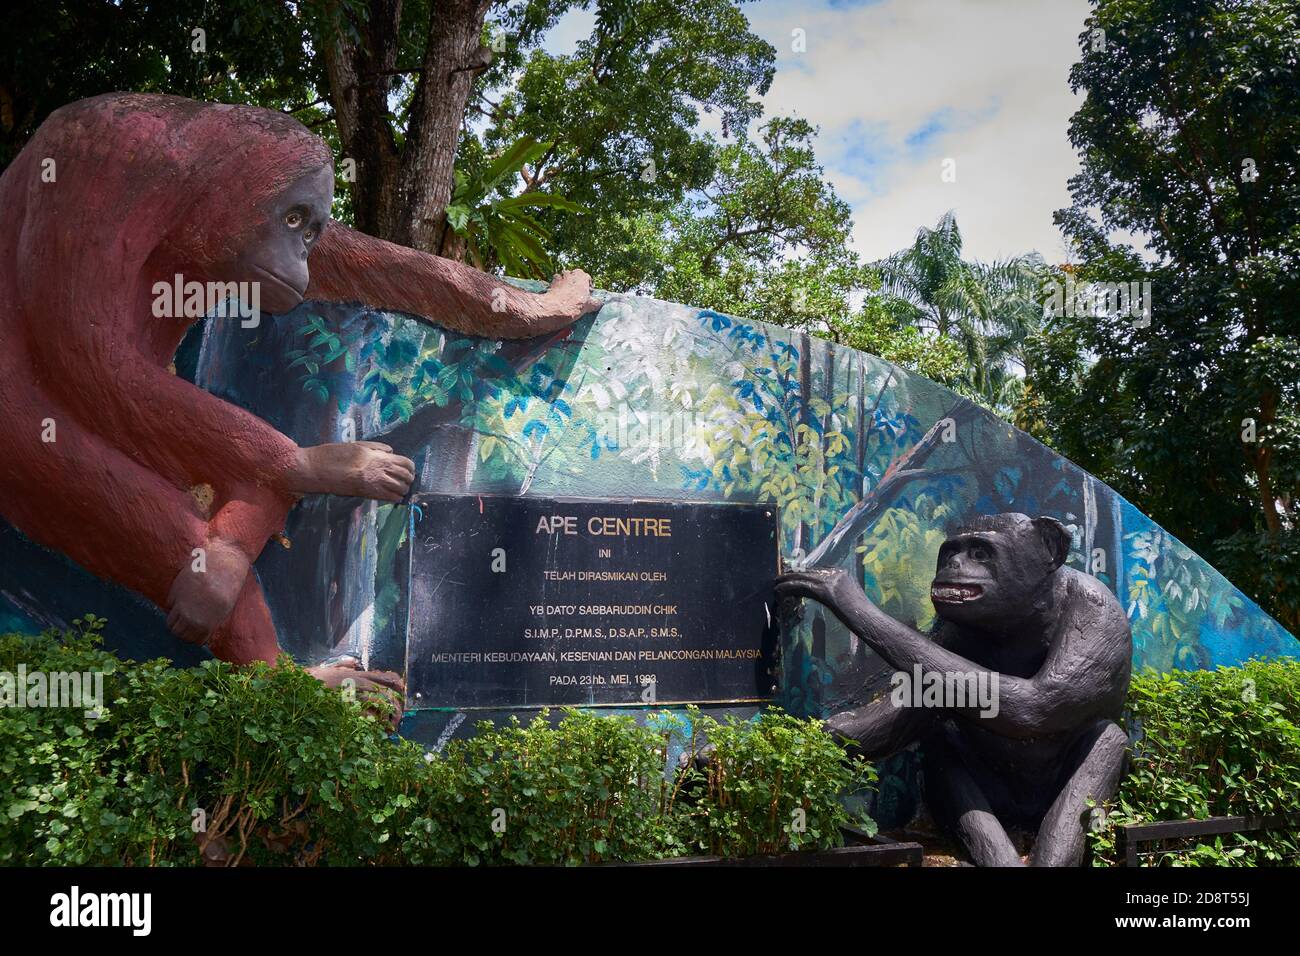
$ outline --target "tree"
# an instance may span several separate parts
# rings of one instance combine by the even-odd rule
[[[403,5],[399,0],[370,0],[366,3],[336,3],[315,20],[315,35],[327,67],[329,93],[343,153],[358,160],[354,210],[359,229],[439,254],[449,252],[446,215],[458,152],[467,176],[477,175],[476,164],[524,137],[551,144],[517,184],[526,192],[550,185],[582,206],[619,208],[627,199],[640,206],[653,197],[676,198],[708,171],[700,162],[707,152],[695,130],[699,109],[716,109],[740,129],[760,110],[750,91],[764,92],[772,76],[773,49],[750,32],[735,0],[709,0],[688,7],[663,0],[635,3],[624,0],[533,0],[512,6],[498,0],[431,0]],[[553,55],[539,48],[546,33],[569,9],[596,9],[596,28],[573,55]],[[550,216],[549,225],[569,228],[568,237],[593,234],[591,219],[573,227],[565,217]],[[471,119],[487,119],[480,136]],[[567,249],[563,234],[556,246]]]
[[[743,318],[819,334],[890,361],[952,387],[965,388],[967,362],[957,342],[926,333],[911,324],[911,307],[901,299],[880,293],[880,272],[862,265],[849,246],[852,223],[849,209],[828,183],[810,145],[816,130],[805,121],[775,116],[753,135],[728,144],[711,141],[713,173],[708,182],[663,212],[653,207],[625,220],[627,245],[605,259],[607,272],[596,272],[596,284],[616,290],[643,293]]]
[[[603,248],[618,248],[619,222],[649,208],[666,208],[709,179],[713,150],[697,129],[701,112],[718,113],[730,134],[740,134],[761,109],[758,99],[771,82],[775,53],[771,46],[751,32],[737,0],[704,0],[689,6],[662,0],[406,0],[307,0],[293,4],[246,0],[123,0],[70,11],[63,5],[24,0],[0,43],[0,164],[7,163],[51,111],[73,99],[120,89],[163,92],[211,100],[252,103],[292,113],[335,145],[339,161],[352,160],[340,178],[336,213],[363,231],[426,251],[460,256],[469,254],[446,226],[457,167],[469,182],[523,137],[552,144],[517,180],[499,184],[500,198],[547,189],[600,212],[575,227],[556,205],[540,218],[567,260],[599,267]],[[596,27],[573,55],[553,55],[540,48],[547,33],[569,10],[596,10]]]
[[[446,211],[454,185],[453,169],[465,111],[476,76],[491,62],[491,51],[480,42],[491,0],[429,0],[404,7],[401,0],[327,3],[313,21],[313,34],[328,76],[328,92],[342,152],[357,163],[353,212],[359,230],[436,254],[442,249],[447,224]]]
[[[510,276],[548,280],[554,271],[551,257],[545,246],[552,238],[551,233],[536,220],[534,211],[541,208],[558,209],[578,214],[586,211],[556,193],[535,191],[502,197],[496,193],[502,182],[549,149],[551,143],[538,143],[525,137],[510,146],[476,177],[471,178],[459,169],[455,171],[456,184],[447,207],[449,227],[464,250],[457,250],[480,270],[499,263]]]
[[[1034,253],[988,264],[962,260],[962,238],[952,211],[941,217],[935,228],[919,228],[914,244],[877,264],[882,274],[882,292],[902,302],[891,306],[891,310],[907,323],[956,342],[966,356],[965,392],[1006,416],[1018,397],[1020,380],[1009,365],[1024,365],[1023,341],[1036,326],[1042,309],[1037,300],[1045,263]]]
[[[1294,312],[1300,286],[1300,160],[1294,147],[1300,133],[1300,59],[1300,10],[1284,0],[1227,3],[1222,0],[1096,0],[1070,81],[1087,98],[1069,124],[1084,167],[1070,182],[1072,206],[1056,216],[1079,256],[1079,283],[1151,282],[1151,311],[1145,319],[1082,309],[1055,317],[1035,343],[1029,386],[1056,447],[1109,482],[1172,532],[1204,553],[1216,555],[1235,581],[1293,629],[1300,625],[1300,588],[1293,572],[1298,563],[1300,444],[1300,326]],[[1117,232],[1146,236],[1145,252],[1111,239]]]
[[[6,9],[5,29],[0,37],[0,170],[8,164],[50,113],[70,101],[115,91],[159,92],[232,103],[248,103],[300,113],[310,126],[320,115],[306,107],[314,101],[321,76],[310,54],[306,18],[321,0],[298,3],[299,17],[288,5],[251,0],[150,0],[68,4],[34,0],[17,0]]]
[[[713,172],[708,181],[664,212],[642,211],[630,231],[645,238],[640,254],[626,256],[597,278],[614,288],[641,292],[789,327],[806,327],[821,317],[848,313],[848,296],[866,276],[847,244],[851,222],[848,208],[825,182],[809,142],[816,131],[805,121],[778,117],[768,121],[754,138],[724,145],[711,142]]]
[[[502,49],[477,88],[470,109],[484,122],[483,145],[490,151],[523,135],[554,144],[523,176],[526,192],[549,186],[590,211],[584,218],[552,217],[557,255],[568,265],[582,265],[603,288],[632,289],[657,266],[644,241],[664,225],[660,219],[713,179],[719,158],[717,143],[698,129],[705,116],[718,117],[724,138],[743,137],[762,111],[760,97],[767,92],[774,74],[775,50],[751,30],[738,0],[696,0],[688,5],[668,0],[585,0],[571,5],[596,9],[595,29],[568,55],[541,50],[540,40],[570,4],[535,0],[503,11],[492,43]]]
[[[834,317],[828,324],[829,336],[836,342],[878,356],[945,386],[963,392],[967,376],[966,358],[959,345],[951,339],[925,333],[898,314],[909,306],[902,300],[885,295],[874,294],[867,297],[858,311],[847,318]]]

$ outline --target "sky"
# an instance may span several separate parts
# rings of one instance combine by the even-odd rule
[[[1051,220],[1054,211],[1070,204],[1066,183],[1080,165],[1067,137],[1068,121],[1081,100],[1069,90],[1068,73],[1078,54],[1078,42],[1089,7],[1087,0],[758,0],[743,5],[753,30],[777,49],[777,74],[764,101],[765,115],[797,115],[820,127],[815,151],[829,181],[854,212],[853,248],[867,260],[879,259],[911,243],[919,226],[931,226],[949,209],[954,210],[964,241],[963,256],[987,261],[1037,250],[1050,262],[1066,261],[1063,239]],[[548,38],[547,47],[561,51],[592,30],[588,14],[569,15]],[[944,182],[945,160],[954,160],[955,181]],[[798,51],[794,30],[804,30],[804,50]]]

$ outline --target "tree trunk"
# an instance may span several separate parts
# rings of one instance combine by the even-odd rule
[[[1261,505],[1266,529],[1273,534],[1278,534],[1281,529],[1281,522],[1276,503],[1276,496],[1273,486],[1271,471],[1271,449],[1261,443],[1253,456],[1253,464],[1257,479]],[[1277,407],[1277,396],[1275,392],[1269,391],[1262,396],[1259,427],[1261,431],[1275,420]]]
[[[339,27],[326,27],[330,39],[321,43],[343,156],[356,160],[356,181],[351,185],[355,224],[359,231],[426,252],[441,254],[446,230],[446,208],[454,184],[453,167],[466,106],[476,74],[490,62],[490,54],[479,42],[490,0],[432,0],[423,54],[402,146],[398,146],[390,124],[388,97],[393,87],[400,36],[401,0],[369,0],[366,19],[341,12]]]
[[[401,12],[401,0],[370,0],[367,19],[359,22],[355,16],[349,16],[351,26],[356,32],[356,40],[344,29],[334,31],[333,41],[322,43],[322,54],[328,77],[335,120],[344,159],[353,159],[356,164],[356,181],[351,185],[354,222],[359,231],[394,242],[397,231],[397,193],[401,159],[388,119],[387,95],[392,85],[398,47],[398,28]]]
[[[403,215],[397,242],[429,252],[440,253],[446,226],[446,208],[453,186],[453,168],[466,106],[477,72],[490,63],[490,54],[479,41],[490,0],[433,0],[421,76],[411,105],[409,126],[403,156],[399,195]]]

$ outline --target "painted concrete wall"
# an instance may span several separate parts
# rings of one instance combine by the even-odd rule
[[[1055,516],[1075,534],[1069,564],[1095,574],[1114,590],[1133,622],[1136,667],[1207,668],[1256,656],[1300,656],[1299,642],[1210,566],[1107,487],[1032,439],[943,388],[871,356],[786,330],[657,300],[614,296],[566,335],[521,343],[468,339],[425,322],[336,304],[307,303],[254,329],[213,321],[203,339],[194,374],[198,384],[260,415],[302,444],[379,437],[418,462],[415,491],[752,502],[778,506],[785,559],[805,557],[851,569],[873,600],[898,619],[925,629],[934,618],[927,591],[939,545],[954,526],[974,514],[1014,511]],[[304,663],[353,652],[371,667],[401,669],[405,653],[407,549],[413,546],[409,507],[315,497],[295,508],[286,528],[289,548],[271,542],[257,565],[285,649]],[[0,626],[36,627],[92,611],[110,618],[110,640],[129,657],[168,656],[188,664],[199,653],[169,637],[157,612],[5,529],[0,530]],[[781,704],[797,714],[823,715],[862,699],[887,683],[888,668],[822,609],[810,606],[799,627],[782,638]],[[916,761],[904,754],[885,767],[876,814],[885,820],[908,817],[914,807]],[[477,716],[431,710],[407,715],[402,733],[432,744],[470,729]],[[909,452],[924,462],[901,482],[890,473]]]

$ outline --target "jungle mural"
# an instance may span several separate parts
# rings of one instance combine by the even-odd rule
[[[928,590],[939,546],[952,528],[974,514],[1013,511],[1057,517],[1073,532],[1070,564],[1099,578],[1114,590],[1132,621],[1136,668],[1210,668],[1256,656],[1298,655],[1298,641],[1211,567],[1107,487],[1031,438],[947,390],[877,358],[800,333],[648,298],[607,296],[600,312],[567,331],[540,339],[503,342],[468,338],[411,318],[312,301],[248,330],[237,321],[210,320],[193,370],[196,383],[252,411],[303,445],[357,438],[381,439],[417,462],[415,492],[738,501],[777,505],[785,563],[848,567],[877,604],[900,620],[924,630],[934,618]],[[304,664],[351,652],[368,667],[403,670],[407,628],[406,581],[414,539],[412,506],[314,496],[294,509],[279,544],[270,543],[256,565],[285,650]],[[40,627],[91,611],[109,617],[117,650],[134,658],[164,655],[186,664],[199,653],[168,635],[157,613],[4,528],[0,530],[0,626]],[[888,681],[888,669],[827,612],[809,603],[801,621],[782,636],[780,703],[797,714],[823,715],[865,698]],[[905,753],[883,767],[877,817],[905,819],[913,808],[915,765]],[[465,715],[435,710],[408,713],[401,732],[435,745],[472,724]]]

